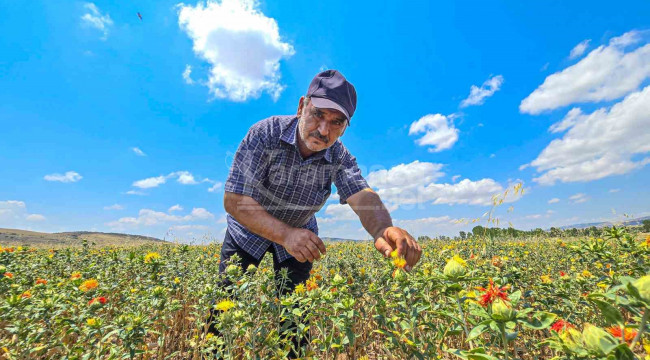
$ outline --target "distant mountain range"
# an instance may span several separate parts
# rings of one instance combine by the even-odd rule
[[[619,225],[631,226],[636,225],[641,225],[644,220],[650,220],[650,216],[645,217],[631,219],[623,221],[609,221],[605,222],[585,223],[569,225],[558,227],[561,229],[569,229],[574,228],[581,229],[588,228],[594,226],[598,228],[602,227],[606,227],[614,225],[620,226]]]
[[[14,229],[8,229],[0,228],[0,245],[5,246],[12,246],[27,245],[35,247],[56,247],[81,246],[84,239],[87,240],[89,245],[101,247],[113,245],[118,246],[135,246],[153,243],[158,244],[171,243],[166,241],[151,237],[116,233],[89,232],[85,231],[54,233],[45,233]]]

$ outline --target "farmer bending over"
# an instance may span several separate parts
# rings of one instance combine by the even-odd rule
[[[406,269],[410,270],[420,259],[421,247],[406,230],[393,226],[391,218],[377,193],[372,190],[362,176],[355,159],[339,139],[344,133],[356,108],[356,90],[337,70],[327,70],[316,75],[310,85],[306,95],[300,98],[296,116],[272,116],[253,125],[239,145],[225,187],[224,204],[227,214],[227,230],[221,252],[220,274],[224,272],[232,255],[238,254],[243,271],[251,264],[258,266],[266,252],[272,252],[276,277],[282,268],[288,269],[289,282],[279,291],[286,294],[309,278],[313,262],[320,259],[326,252],[325,244],[318,236],[318,228],[315,213],[321,209],[330,195],[332,182],[336,185],[341,204],[349,204],[359,218],[365,229],[373,236],[376,249],[385,257],[396,249],[407,261]]]

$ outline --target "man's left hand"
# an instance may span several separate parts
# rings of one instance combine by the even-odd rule
[[[375,247],[384,257],[388,257],[392,251],[397,250],[399,255],[404,257],[407,262],[406,270],[410,271],[419,260],[421,256],[422,251],[421,247],[411,235],[405,230],[398,227],[387,227],[382,233],[380,237],[375,240]]]

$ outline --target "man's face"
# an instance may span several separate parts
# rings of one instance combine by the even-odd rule
[[[332,109],[318,108],[314,106],[306,98],[302,97],[298,108],[299,122],[299,134],[303,144],[312,152],[317,152],[325,149],[331,146],[344,132],[347,125],[347,120],[344,114],[337,110]]]

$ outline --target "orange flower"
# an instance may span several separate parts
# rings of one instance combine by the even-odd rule
[[[479,302],[480,306],[486,307],[493,302],[497,297],[503,300],[510,301],[505,291],[509,289],[508,285],[502,287],[494,286],[494,282],[490,278],[488,288],[478,287],[476,289],[485,293],[481,295]]]
[[[626,328],[624,330],[624,340],[629,343],[630,342],[636,337],[638,331]],[[623,338],[622,336],[622,332],[620,327],[611,327],[607,329],[608,332],[615,337],[619,338]]]
[[[47,280],[46,279],[38,278],[35,283],[35,285],[37,285],[41,284],[45,285],[47,284]]]
[[[82,276],[80,272],[73,272],[70,277],[71,281],[72,280],[80,279]]]
[[[31,298],[32,294],[31,296],[31,292],[32,291],[28,290],[24,292],[23,293],[21,296],[23,298]]]
[[[5,272],[4,275],[6,277],[10,279],[12,279],[14,277],[13,273],[9,272]]]
[[[574,328],[575,328],[575,326],[568,322],[562,319],[558,319],[551,327],[551,331],[552,330],[559,333],[559,332]]]
[[[107,300],[105,297],[101,296],[102,297],[96,297],[89,301],[88,305],[92,305],[96,303],[98,303],[102,305],[106,304]]]
[[[306,282],[306,287],[307,291],[311,291],[317,289],[318,287],[318,285],[315,280],[309,279]]]
[[[94,289],[98,287],[98,281],[94,279],[90,279],[85,281],[79,286],[79,290],[86,292]]]
[[[503,266],[503,261],[499,256],[495,256],[492,258],[492,262],[491,262],[493,266],[500,268]]]

